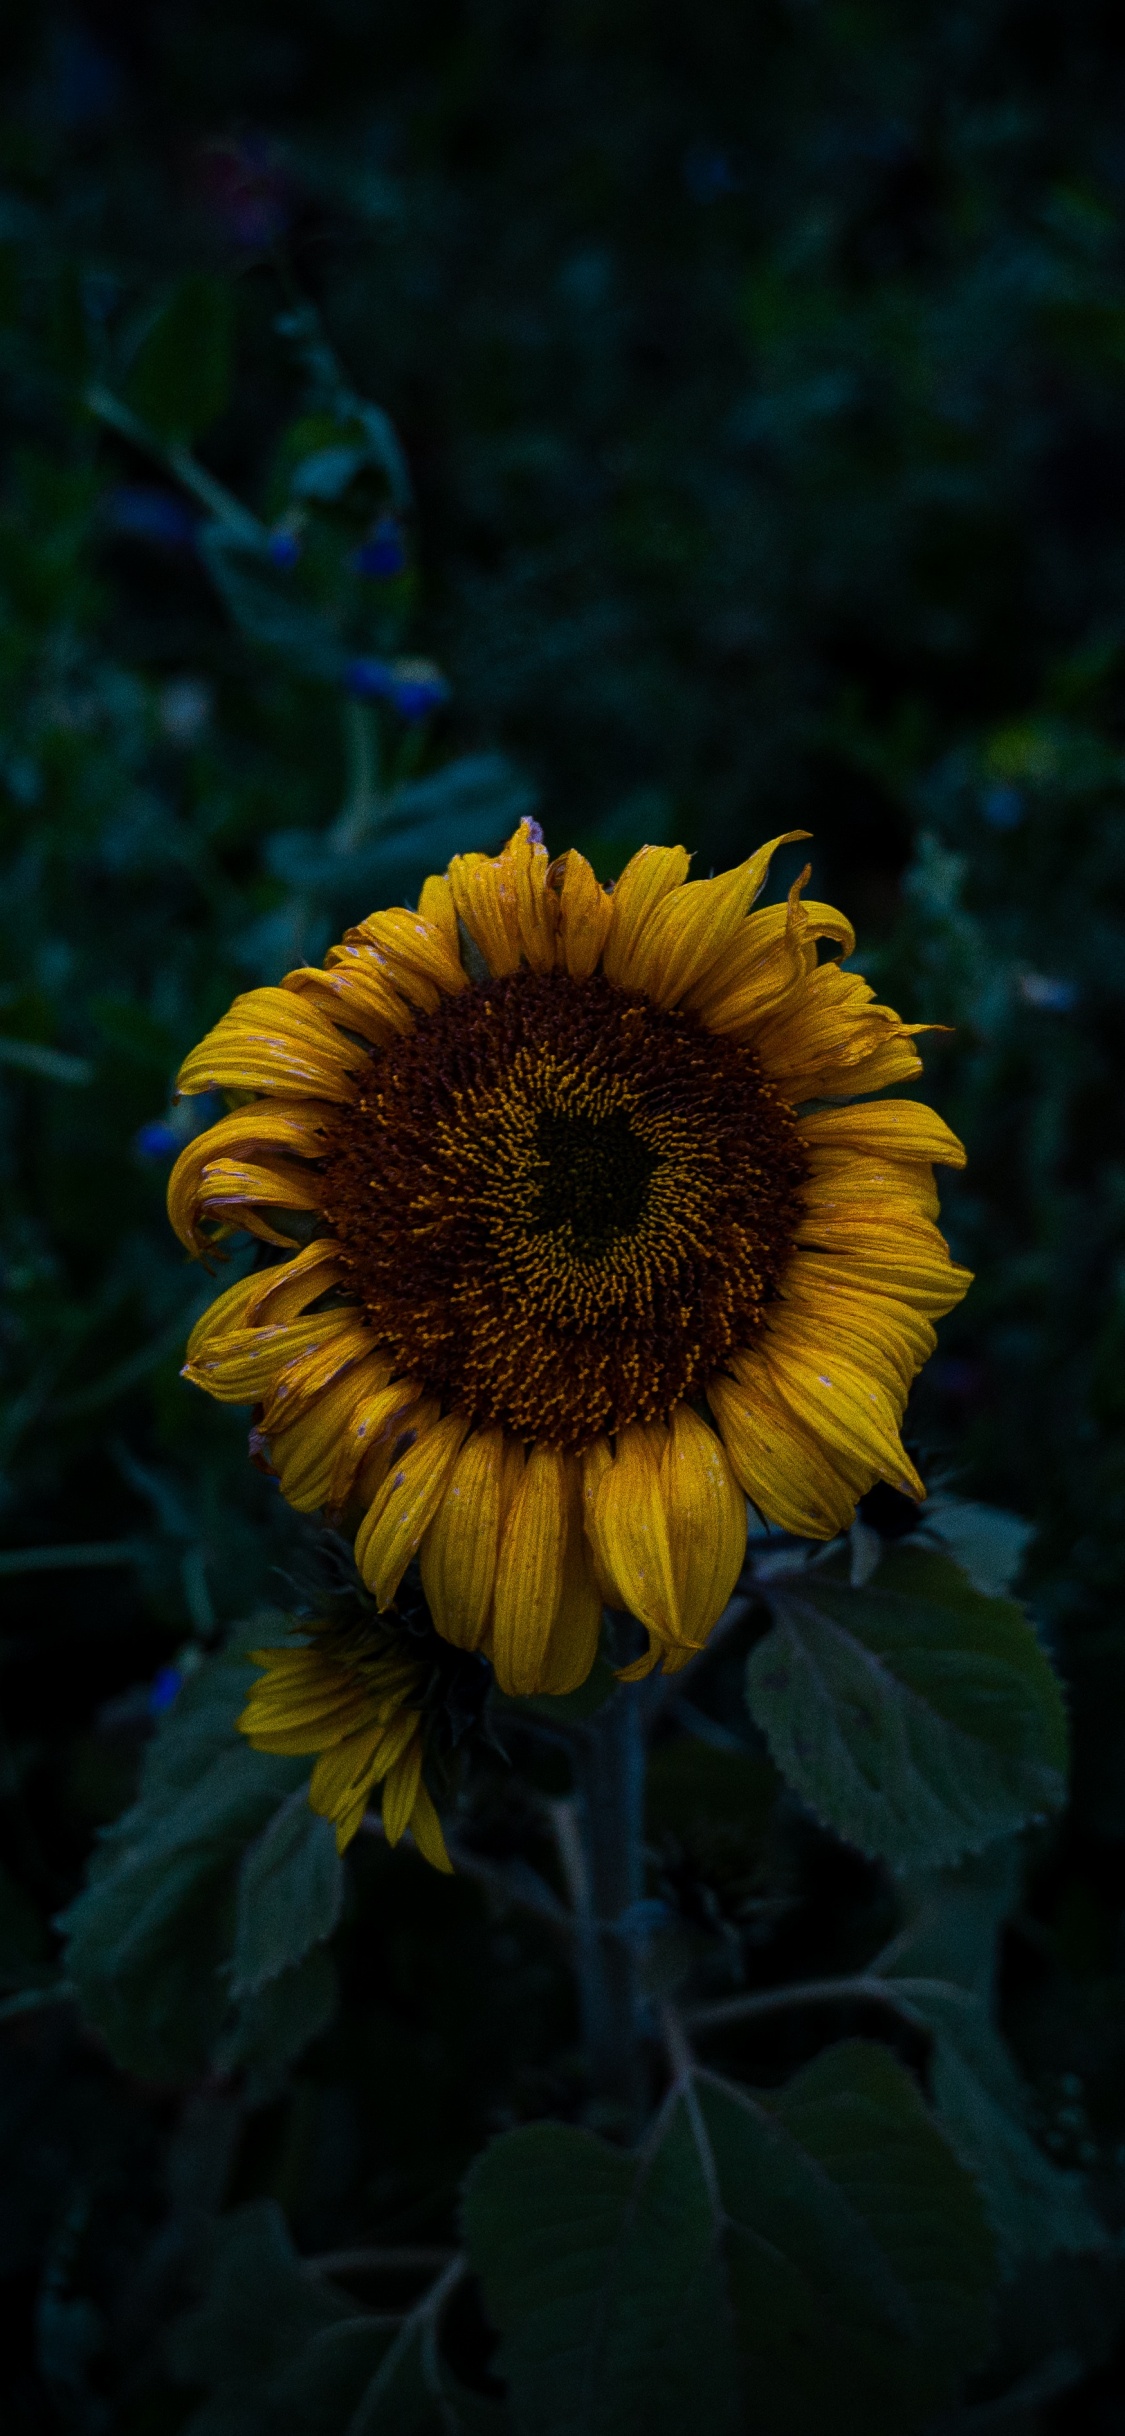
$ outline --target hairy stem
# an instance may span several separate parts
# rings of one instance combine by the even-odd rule
[[[575,1739],[576,1802],[574,1816],[582,1865],[571,1873],[578,1927],[577,1950],[584,2042],[593,2091],[620,2113],[624,2128],[633,2129],[642,2115],[644,2100],[636,1941],[625,1918],[644,1896],[643,1853],[645,1750],[642,1709],[635,1687],[623,1686]]]

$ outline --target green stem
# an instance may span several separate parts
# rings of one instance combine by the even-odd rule
[[[580,1865],[574,1872],[578,1919],[577,1949],[584,2043],[593,2091],[616,2112],[625,2130],[634,2130],[642,2116],[645,2091],[640,2030],[636,1940],[620,1922],[642,1899],[644,1890],[643,1836],[644,1824],[645,1747],[642,1705],[634,1686],[622,1686],[575,1739],[576,1820]]]
[[[385,807],[380,790],[380,740],[377,714],[371,706],[350,700],[343,705],[346,764],[346,790],[344,803],[330,833],[332,847],[341,852],[352,850],[380,827]]]

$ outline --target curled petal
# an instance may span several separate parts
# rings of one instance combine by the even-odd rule
[[[376,1440],[386,1438],[388,1465],[391,1443],[402,1431],[418,1391],[410,1382],[387,1383],[387,1361],[371,1357],[331,1382],[319,1398],[288,1427],[268,1434],[270,1455],[286,1499],[299,1512],[313,1512],[325,1507],[336,1509],[346,1503],[351,1483]]]
[[[364,958],[359,951],[342,947],[329,951],[330,967],[302,967],[286,975],[282,986],[325,1019],[381,1049],[413,1029],[415,1020],[411,1009],[378,969],[373,958]]]
[[[342,1103],[355,1098],[354,1074],[363,1061],[361,1052],[318,1013],[285,988],[265,987],[243,994],[182,1065],[176,1083],[181,1095],[228,1089],[315,1098]]]
[[[447,932],[424,916],[402,907],[370,915],[365,921],[345,933],[344,945],[365,949],[377,972],[401,995],[423,1005],[426,1011],[432,1011],[440,995],[456,995],[467,986],[467,977],[458,955],[452,951]],[[419,982],[427,985],[420,997],[417,988]]]
[[[208,1249],[201,1222],[219,1216],[229,1225],[231,1208],[252,1207],[252,1184],[239,1193],[233,1181],[240,1167],[245,1175],[263,1171],[266,1205],[305,1208],[319,1204],[307,1198],[317,1185],[313,1171],[293,1167],[294,1158],[315,1159],[321,1151],[320,1127],[332,1119],[331,1107],[310,1102],[261,1099],[237,1109],[187,1143],[176,1162],[168,1184],[168,1215],[181,1242],[195,1254]],[[279,1203],[278,1185],[284,1179],[301,1197],[288,1205]]]
[[[418,1382],[409,1379],[387,1380],[388,1363],[380,1357],[368,1373],[364,1368],[350,1375],[356,1390],[336,1442],[334,1463],[321,1501],[331,1512],[340,1513],[357,1494],[369,1504],[386,1476],[395,1444],[413,1421],[422,1391]]]
[[[636,966],[638,983],[659,1005],[672,1006],[721,968],[731,949],[737,945],[749,910],[766,880],[773,855],[780,846],[809,834],[795,830],[776,837],[735,869],[712,878],[688,882],[665,898],[646,927],[641,954]]]
[[[502,885],[514,889],[517,928],[523,958],[533,972],[544,974],[554,970],[559,919],[559,901],[547,884],[549,860],[545,847],[528,819],[522,821],[501,855]]]
[[[589,979],[597,968],[613,919],[613,901],[600,884],[587,860],[572,849],[562,859],[562,884],[559,896],[559,927],[556,953],[560,967],[576,980]]]
[[[494,976],[515,972],[520,964],[520,933],[514,890],[506,884],[499,860],[479,854],[468,854],[452,858],[448,875],[456,913]]]
[[[444,875],[430,875],[424,882],[419,899],[418,913],[441,935],[452,961],[460,963],[460,944],[452,889],[448,877]]]
[[[809,875],[807,867],[790,889],[786,903],[767,907],[748,916],[728,951],[686,995],[684,1003],[710,1028],[750,1042],[766,1017],[795,1002],[817,965],[817,939],[831,937],[844,955],[854,951],[855,937],[850,923],[832,907],[802,899],[801,893]]]
[[[226,1325],[227,1313],[220,1313],[216,1326],[211,1327],[212,1312],[206,1313],[191,1334],[183,1374],[223,1403],[256,1403],[271,1395],[288,1369],[311,1352],[332,1360],[336,1347],[344,1348],[344,1359],[360,1357],[354,1346],[355,1312],[345,1308],[284,1323],[235,1330]]]

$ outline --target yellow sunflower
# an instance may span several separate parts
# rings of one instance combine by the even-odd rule
[[[265,1673],[252,1688],[238,1723],[254,1749],[286,1755],[318,1755],[307,1795],[313,1809],[335,1823],[337,1847],[341,1853],[357,1832],[374,1786],[382,1783],[382,1821],[387,1840],[394,1846],[409,1827],[420,1852],[435,1868],[452,1871],[439,1820],[422,1775],[424,1743],[421,1709],[425,1670],[409,1654],[362,1626],[312,1625],[308,1645],[264,1648],[252,1654]]]
[[[374,913],[313,967],[241,996],[182,1066],[180,1091],[236,1094],[238,1105],[184,1150],[169,1185],[172,1224],[194,1252],[242,1227],[288,1256],[223,1293],[192,1335],[185,1374],[221,1400],[259,1404],[258,1436],[292,1505],[356,1521],[356,1562],[383,1610],[415,1555],[438,1633],[488,1656],[506,1693],[565,1692],[582,1682],[594,1658],[603,1601],[635,1614],[648,1631],[647,1665],[683,1666],[708,1637],[744,1562],[747,1496],[766,1519],[811,1538],[835,1535],[876,1480],[924,1494],[898,1434],[910,1382],[935,1345],[933,1323],[968,1287],[937,1229],[932,1162],[964,1163],[957,1139],[926,1105],[869,1096],[920,1072],[915,1032],[835,959],[855,944],[843,915],[802,898],[807,870],[783,903],[752,912],[780,838],[725,875],[691,882],[683,848],[644,847],[608,892],[576,851],[551,864],[535,824],[525,820],[499,856],[463,855],[424,885],[418,909]]]

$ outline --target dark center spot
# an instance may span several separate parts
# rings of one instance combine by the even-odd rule
[[[536,1125],[536,1151],[545,1168],[529,1233],[567,1232],[579,1257],[593,1259],[618,1236],[634,1232],[644,1213],[649,1184],[659,1162],[657,1153],[637,1137],[624,1110],[596,1119],[543,1110]]]

